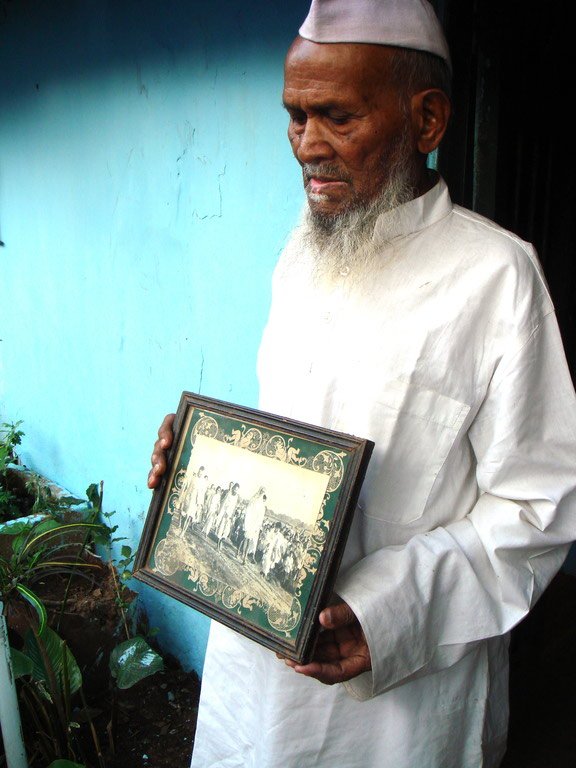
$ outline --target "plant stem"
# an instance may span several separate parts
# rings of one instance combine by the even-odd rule
[[[56,624],[56,631],[60,631],[60,626],[67,604],[69,592],[74,574],[71,572],[69,576]],[[100,489],[99,502],[90,521],[90,522],[94,522],[99,519],[102,508],[103,498],[103,480],[100,483]],[[81,558],[87,546],[90,535],[90,531],[87,531],[80,550],[77,556],[78,561]]]
[[[99,739],[95,729],[88,705],[82,687],[79,691],[86,717],[87,717],[92,736],[93,741],[97,754],[100,768],[106,768],[106,764],[103,757]]]
[[[114,584],[115,591],[117,596],[117,602],[123,621],[126,638],[128,641],[130,638],[130,633],[128,627],[127,619],[122,600],[120,587],[117,580],[115,567],[111,561],[109,564]]]

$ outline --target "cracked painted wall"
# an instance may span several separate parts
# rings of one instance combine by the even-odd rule
[[[151,497],[145,485],[153,439],[164,413],[174,410],[184,388],[253,407],[257,400],[255,361],[260,334],[266,319],[271,271],[303,201],[299,173],[285,137],[287,120],[281,108],[282,58],[306,11],[307,2],[278,5],[259,0],[245,3],[143,0],[43,2],[39,0],[9,2],[0,24],[0,242],[0,362],[0,421],[24,420],[23,460],[79,494],[92,482],[105,481],[105,505],[132,546],[136,546]],[[161,627],[160,641],[189,667],[201,670],[208,623],[204,618],[142,587],[152,625]]]

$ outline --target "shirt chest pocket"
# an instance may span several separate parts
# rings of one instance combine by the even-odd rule
[[[373,439],[375,447],[360,496],[360,507],[366,516],[391,523],[403,525],[419,520],[425,512],[427,500],[438,475],[458,437],[470,407],[466,404],[434,391],[416,387],[401,381],[396,381],[389,384],[375,396],[365,398],[363,402],[356,401],[353,423],[354,432]],[[345,405],[341,412],[340,424],[348,420]]]

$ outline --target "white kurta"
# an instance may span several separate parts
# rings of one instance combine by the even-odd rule
[[[489,221],[453,205],[442,180],[428,193],[392,213],[395,237],[381,242],[381,259],[366,281],[322,291],[312,283],[308,255],[302,250],[297,264],[283,256],[275,272],[272,306],[259,357],[261,409],[373,439],[375,446],[336,587],[358,616],[370,647],[373,670],[349,683],[330,687],[295,674],[269,651],[213,622],[205,665],[193,764],[195,768],[487,768],[497,766],[504,751],[507,722],[507,633],[525,615],[560,566],[576,533],[576,403],[550,298],[532,247]]]

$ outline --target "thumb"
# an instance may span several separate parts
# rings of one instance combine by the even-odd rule
[[[336,629],[356,622],[356,617],[348,604],[342,601],[341,603],[329,606],[322,611],[319,616],[319,623],[326,629]]]

